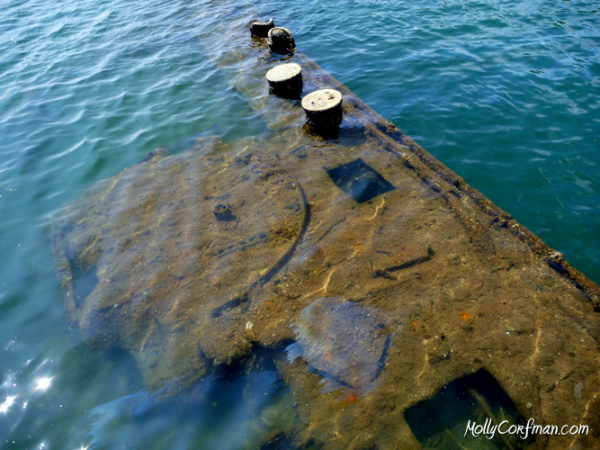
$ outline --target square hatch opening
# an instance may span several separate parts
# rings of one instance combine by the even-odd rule
[[[352,162],[327,170],[328,175],[337,186],[352,197],[356,201],[360,203],[367,201],[379,195],[395,189],[393,185],[360,158]]]
[[[523,431],[521,434],[509,433],[509,428],[514,426],[513,431],[519,425],[525,426],[527,421],[519,412],[511,399],[495,378],[486,369],[481,369],[476,372],[456,379],[445,385],[433,396],[410,407],[404,412],[404,416],[417,440],[427,449],[462,449],[466,448],[489,449],[522,449],[534,441],[530,430],[526,439]],[[494,425],[497,430],[492,433]]]

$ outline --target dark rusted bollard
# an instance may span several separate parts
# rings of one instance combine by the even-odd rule
[[[250,26],[251,34],[258,37],[265,38],[268,36],[268,31],[274,27],[273,17],[266,22],[262,22],[258,21],[253,22]]]
[[[267,80],[274,93],[279,96],[296,99],[299,98],[302,91],[303,84],[302,79],[301,66],[295,63],[287,63],[278,65],[269,70],[266,75]]]
[[[325,137],[334,136],[339,130],[339,126],[342,120],[342,94],[338,91],[334,89],[321,89],[313,92],[305,96],[302,100],[301,104],[307,116],[309,125],[312,130]]]
[[[291,33],[287,28],[281,27],[274,27],[269,30],[268,35],[268,44],[272,51],[277,53],[284,54],[291,52],[294,47],[295,49],[295,43],[293,37]]]

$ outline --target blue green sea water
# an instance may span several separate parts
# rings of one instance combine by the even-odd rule
[[[87,188],[137,162],[158,145],[177,153],[199,137],[217,134],[230,142],[244,136],[265,134],[266,129],[240,93],[226,83],[197,36],[212,25],[202,12],[209,1],[119,0],[80,0],[63,3],[45,0],[0,1],[0,354],[0,448],[243,448],[255,442],[257,430],[247,399],[274,388],[273,376],[267,369],[255,394],[246,392],[242,381],[234,379],[212,400],[229,408],[200,410],[185,404],[154,408],[132,358],[122,353],[88,349],[77,330],[69,328],[63,309],[64,296],[55,273],[49,239],[50,216],[66,203],[80,197]],[[272,17],[293,31],[297,46],[374,108],[551,246],[563,252],[569,262],[598,283],[600,279],[600,7],[593,1],[493,1],[303,1],[279,2],[264,0],[252,4],[258,17]]]

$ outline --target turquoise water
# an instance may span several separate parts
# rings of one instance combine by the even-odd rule
[[[265,17],[273,15],[294,31],[299,47],[345,84],[379,113],[392,121],[421,145],[553,247],[564,253],[568,261],[596,282],[600,281],[600,98],[600,7],[596,2],[535,0],[498,2],[488,1],[399,2],[387,1],[308,1],[289,2],[281,9],[276,1],[260,7]]]
[[[265,127],[248,107],[245,99],[224,80],[196,36],[212,26],[200,2],[93,0],[64,3],[35,0],[11,2],[2,0],[0,22],[0,252],[3,256],[0,271],[0,447],[19,448],[128,447],[142,445],[159,448],[239,447],[252,442],[261,426],[252,420],[258,410],[265,421],[268,407],[260,404],[258,392],[269,392],[275,403],[289,402],[270,367],[248,378],[229,376],[227,389],[212,393],[210,379],[198,388],[211,392],[206,411],[182,404],[154,406],[130,356],[86,348],[77,329],[69,329],[63,310],[64,297],[54,271],[48,235],[51,214],[99,180],[118,173],[161,144],[173,152],[185,149],[198,137],[216,134],[227,140],[265,133]],[[373,107],[549,244],[564,253],[568,261],[596,281],[600,280],[600,182],[598,177],[600,160],[600,9],[591,2],[518,1],[502,2],[350,2],[306,0],[302,2],[255,2],[257,15],[271,17],[294,31],[297,45]]]

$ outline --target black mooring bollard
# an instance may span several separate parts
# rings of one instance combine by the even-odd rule
[[[267,40],[268,44],[272,51],[277,53],[284,54],[291,52],[294,47],[295,49],[295,43],[293,37],[291,33],[287,28],[281,27],[275,27],[268,30]]]
[[[301,104],[306,114],[310,128],[317,133],[325,137],[334,136],[338,133],[340,124],[342,120],[342,94],[338,91],[334,89],[322,89],[310,93],[303,98]]]
[[[251,34],[258,37],[266,38],[270,29],[274,28],[273,18],[270,18],[267,22],[263,22],[257,21],[253,22],[250,26]]]
[[[299,98],[302,91],[303,84],[302,79],[301,66],[295,63],[279,64],[269,70],[266,75],[267,80],[274,93],[279,96],[295,99]]]

